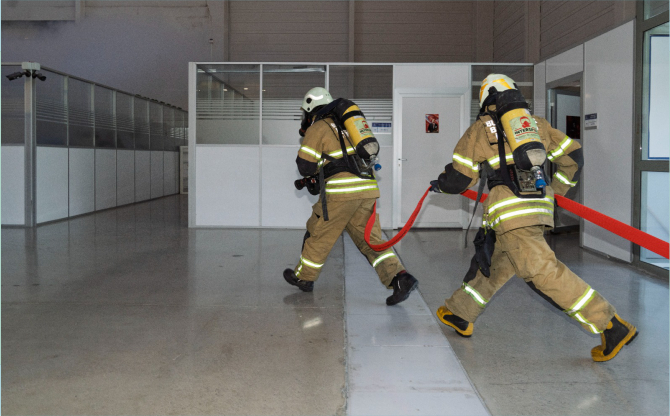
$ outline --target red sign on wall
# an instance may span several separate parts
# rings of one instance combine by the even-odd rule
[[[439,114],[426,114],[425,118],[426,126],[426,133],[439,133]]]

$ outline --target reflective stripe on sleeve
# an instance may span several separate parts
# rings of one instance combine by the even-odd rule
[[[548,153],[547,158],[551,161],[563,154],[565,150],[566,149],[571,145],[572,141],[573,140],[566,136],[556,149],[553,150]]]
[[[301,146],[300,151],[304,152],[312,156],[317,159],[320,159],[321,157],[321,153],[318,152],[313,149],[306,146]]]
[[[453,161],[465,166],[475,172],[479,172],[479,167],[476,163],[475,165],[472,160],[461,155],[454,153],[453,156]]]
[[[386,259],[392,257],[396,257],[396,256],[393,252],[389,252],[382,255],[375,259],[375,260],[372,264],[373,267],[375,267],[380,263]]]
[[[462,285],[462,290],[464,291],[471,296],[476,303],[483,308],[487,305],[488,301],[478,292],[473,288],[466,283],[464,282]]]
[[[557,171],[554,175],[555,178],[562,183],[571,186],[569,187],[573,187],[577,185],[577,182],[575,181],[571,181],[561,173]]]

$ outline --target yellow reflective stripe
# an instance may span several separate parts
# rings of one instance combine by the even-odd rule
[[[316,158],[316,159],[320,159],[321,157],[321,153],[318,152],[313,149],[306,146],[302,146],[299,151],[305,152],[306,153]]]
[[[390,257],[396,257],[394,253],[393,252],[389,252],[389,253],[384,254],[379,257],[373,262],[372,266],[374,267],[384,260]]]
[[[524,209],[516,210],[504,213],[495,218],[491,222],[491,227],[493,228],[497,227],[500,223],[510,219],[522,216],[538,215],[542,215],[553,216],[553,210],[538,208],[530,208],[528,209]]]
[[[342,150],[339,150],[334,152],[328,153],[329,156],[334,157],[341,157],[343,153]],[[350,147],[347,147],[346,149],[348,154],[352,154],[355,152],[354,148]]]
[[[595,295],[596,291],[589,286],[587,290],[584,293],[575,303],[570,309],[564,312],[570,315],[579,312],[584,307],[592,300]]]
[[[549,197],[541,198],[530,198],[524,199],[515,197],[511,197],[499,201],[489,207],[488,213],[491,214],[497,210],[497,209],[516,204],[525,203],[529,203],[548,204],[553,206],[554,199]]]
[[[498,165],[500,162],[499,156],[496,156],[489,159],[487,159],[488,163],[493,167],[494,165]],[[513,154],[511,153],[509,153],[505,155],[506,162],[507,161],[513,161]]]
[[[554,175],[559,181],[571,187],[573,187],[577,185],[577,184],[576,180],[575,182],[571,181],[561,173],[557,171]]]
[[[485,307],[487,305],[488,301],[480,294],[473,288],[466,283],[464,282],[462,286],[462,289],[472,297],[475,302],[479,304],[481,307]]]
[[[454,153],[453,156],[453,161],[461,164],[476,172],[480,169],[479,168],[478,165],[474,164],[472,160],[458,154]]]
[[[340,188],[326,189],[326,193],[352,193],[364,191],[369,190],[373,190],[378,189],[377,185],[375,183],[375,185],[352,187]]]
[[[296,277],[299,277],[300,275],[300,273],[302,269],[302,263],[301,263],[298,268],[298,269],[295,274],[296,274]]]
[[[552,150],[547,156],[547,158],[551,161],[559,156],[564,153],[565,149],[566,149],[571,145],[572,141],[573,140],[566,136],[556,149]]]
[[[300,260],[302,264],[304,264],[313,268],[315,268],[320,269],[323,265],[324,264],[319,264],[308,260],[301,256]]]
[[[348,183],[363,182],[372,182],[376,184],[376,180],[360,178],[356,177],[357,178],[330,179],[327,183],[328,185],[335,184],[333,185],[340,184]]]
[[[592,333],[597,334],[602,332],[604,331],[599,330],[595,325],[584,318],[580,313],[576,313],[573,317],[581,323],[587,325],[591,331]]]

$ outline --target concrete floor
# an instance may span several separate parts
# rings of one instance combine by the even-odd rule
[[[280,272],[297,261],[303,230],[188,230],[185,196],[173,196],[25,230],[2,228],[2,414],[347,414],[348,375],[344,288],[345,258],[342,240],[335,246],[311,295],[285,284]],[[621,316],[635,324],[642,334],[609,363],[591,362],[589,350],[601,342],[547,304],[516,277],[500,291],[477,322],[472,339],[462,339],[433,319],[433,326],[444,333],[461,364],[491,414],[625,414],[646,415],[669,414],[668,282],[651,277],[629,266],[581,250],[575,235],[549,237],[559,258],[614,304]],[[397,248],[405,265],[420,281],[420,293],[432,312],[458,287],[468,264],[472,247],[463,249],[463,231],[418,231],[410,232]],[[383,296],[371,296],[370,303],[383,302]],[[436,349],[426,346],[426,356]]]

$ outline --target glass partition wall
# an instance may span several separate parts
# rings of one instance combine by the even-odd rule
[[[25,63],[8,64],[2,63],[2,130],[3,164],[9,161],[11,151],[22,152],[10,158],[26,160],[25,175],[12,175],[12,184],[3,179],[3,224],[32,226],[42,221],[36,213],[40,206],[50,208],[49,202],[39,201],[40,195],[30,196],[32,189],[48,186],[37,183],[40,171],[49,178],[48,170],[60,165],[59,177],[53,179],[63,187],[51,193],[73,193],[68,186],[68,165],[72,156],[57,149],[95,149],[95,191],[85,194],[101,199],[97,185],[105,186],[105,193],[120,204],[140,201],[132,197],[116,200],[114,187],[127,180],[133,187],[135,172],[106,172],[106,168],[132,169],[135,164],[133,155],[122,157],[115,152],[103,154],[97,150],[117,150],[178,152],[180,146],[187,146],[187,112],[174,106],[121,91],[48,68],[42,67],[37,71],[46,78],[27,78],[23,76]],[[169,167],[164,172],[165,192],[173,192],[177,182],[171,179],[174,169]],[[63,218],[69,216],[66,197],[64,207],[44,221]],[[31,160],[38,151],[42,161],[47,160],[47,165],[39,165],[31,174]],[[110,202],[101,200],[89,203],[97,209],[109,208]],[[18,208],[26,209],[25,215],[14,215]],[[64,161],[51,159],[55,155],[65,155]],[[171,161],[177,156],[167,155],[165,159]],[[27,131],[26,126],[30,126],[32,119],[34,128]],[[133,192],[120,188],[119,192]]]
[[[344,97],[355,101],[376,129],[381,145],[392,145],[391,123],[392,111],[393,65],[381,65],[268,64],[198,64],[196,68],[196,144],[263,145],[299,145],[298,131],[301,117],[300,107],[305,93],[315,87],[326,87],[334,98]]]

